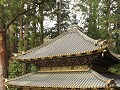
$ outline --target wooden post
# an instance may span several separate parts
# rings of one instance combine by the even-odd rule
[[[24,63],[22,65],[22,75],[26,74],[27,72],[27,65],[28,64]]]
[[[6,89],[4,85],[4,78],[8,77],[7,76],[7,67],[6,62],[7,64],[6,60],[6,56],[5,43],[5,32],[3,30],[2,24],[0,21],[0,90],[6,90]]]

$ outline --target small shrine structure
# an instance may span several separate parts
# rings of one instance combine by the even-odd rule
[[[109,76],[102,73],[107,72],[107,70],[110,66],[114,64],[119,63],[119,60],[111,54],[107,48],[108,45],[107,45],[106,41],[96,40],[93,39],[81,32],[78,26],[71,26],[62,34],[47,43],[45,43],[35,48],[31,49],[24,53],[17,56],[15,59],[20,62],[24,63],[35,64],[38,69],[38,71],[33,73],[29,73],[13,79],[8,80],[7,85],[8,86],[16,86],[21,90],[100,90],[113,90],[117,88],[119,88],[118,87],[114,78],[106,77]]]

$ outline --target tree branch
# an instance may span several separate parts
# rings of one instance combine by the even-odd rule
[[[29,11],[33,10],[34,9],[36,8],[34,7],[32,8],[30,9],[29,7],[29,9],[24,11],[20,13],[14,17],[13,16],[12,20],[10,20],[6,26],[6,31],[12,23],[20,16],[28,12]],[[38,3],[39,5],[44,3],[44,0],[42,2]]]
[[[6,26],[6,29],[8,29],[11,24],[20,16],[28,12],[29,11],[33,10],[35,8],[30,9],[26,10],[21,13],[20,13],[14,17],[13,16],[12,20],[10,20]]]

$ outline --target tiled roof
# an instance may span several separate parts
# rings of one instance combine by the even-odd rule
[[[27,59],[37,59],[35,60],[40,59],[48,58],[63,56],[69,56],[73,54],[80,55],[83,53],[91,54],[92,52],[96,51],[100,51],[105,48],[107,47],[105,46],[100,46],[96,44],[96,45],[94,44],[98,41],[93,39],[92,39],[87,36],[83,33],[81,32],[77,26],[73,26],[69,28],[68,29],[64,34],[63,34],[57,37],[50,42],[46,44],[44,44],[40,46],[30,50],[25,53],[20,55],[15,58],[18,59],[22,60]]]
[[[106,78],[96,72],[92,70],[87,70],[89,71],[73,71],[57,72],[38,72],[25,75],[14,79],[7,82],[7,85],[17,86],[34,87],[45,87],[62,88],[97,88],[114,87],[115,85],[114,80]]]
[[[117,87],[120,87],[120,76],[118,76],[118,75],[106,72],[107,73],[99,73],[102,75],[107,78],[111,78],[110,79],[114,78],[115,82]]]
[[[110,54],[117,58],[119,61],[120,59],[120,54],[115,53],[109,50]]]

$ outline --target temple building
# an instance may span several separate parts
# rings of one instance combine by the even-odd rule
[[[15,57],[16,60],[23,63],[34,64],[38,68],[38,72],[29,73],[13,79],[7,80],[9,81],[5,84],[9,87],[15,86],[19,88],[19,90],[100,90],[115,90],[119,88],[120,86],[120,81],[119,77],[108,72],[108,68],[112,65],[120,63],[119,62],[119,58],[114,56],[108,49],[108,45],[106,41],[96,40],[93,39],[82,33],[78,26],[70,26],[64,33],[53,39],[49,42],[41,45],[35,48],[31,49],[26,52]]]

